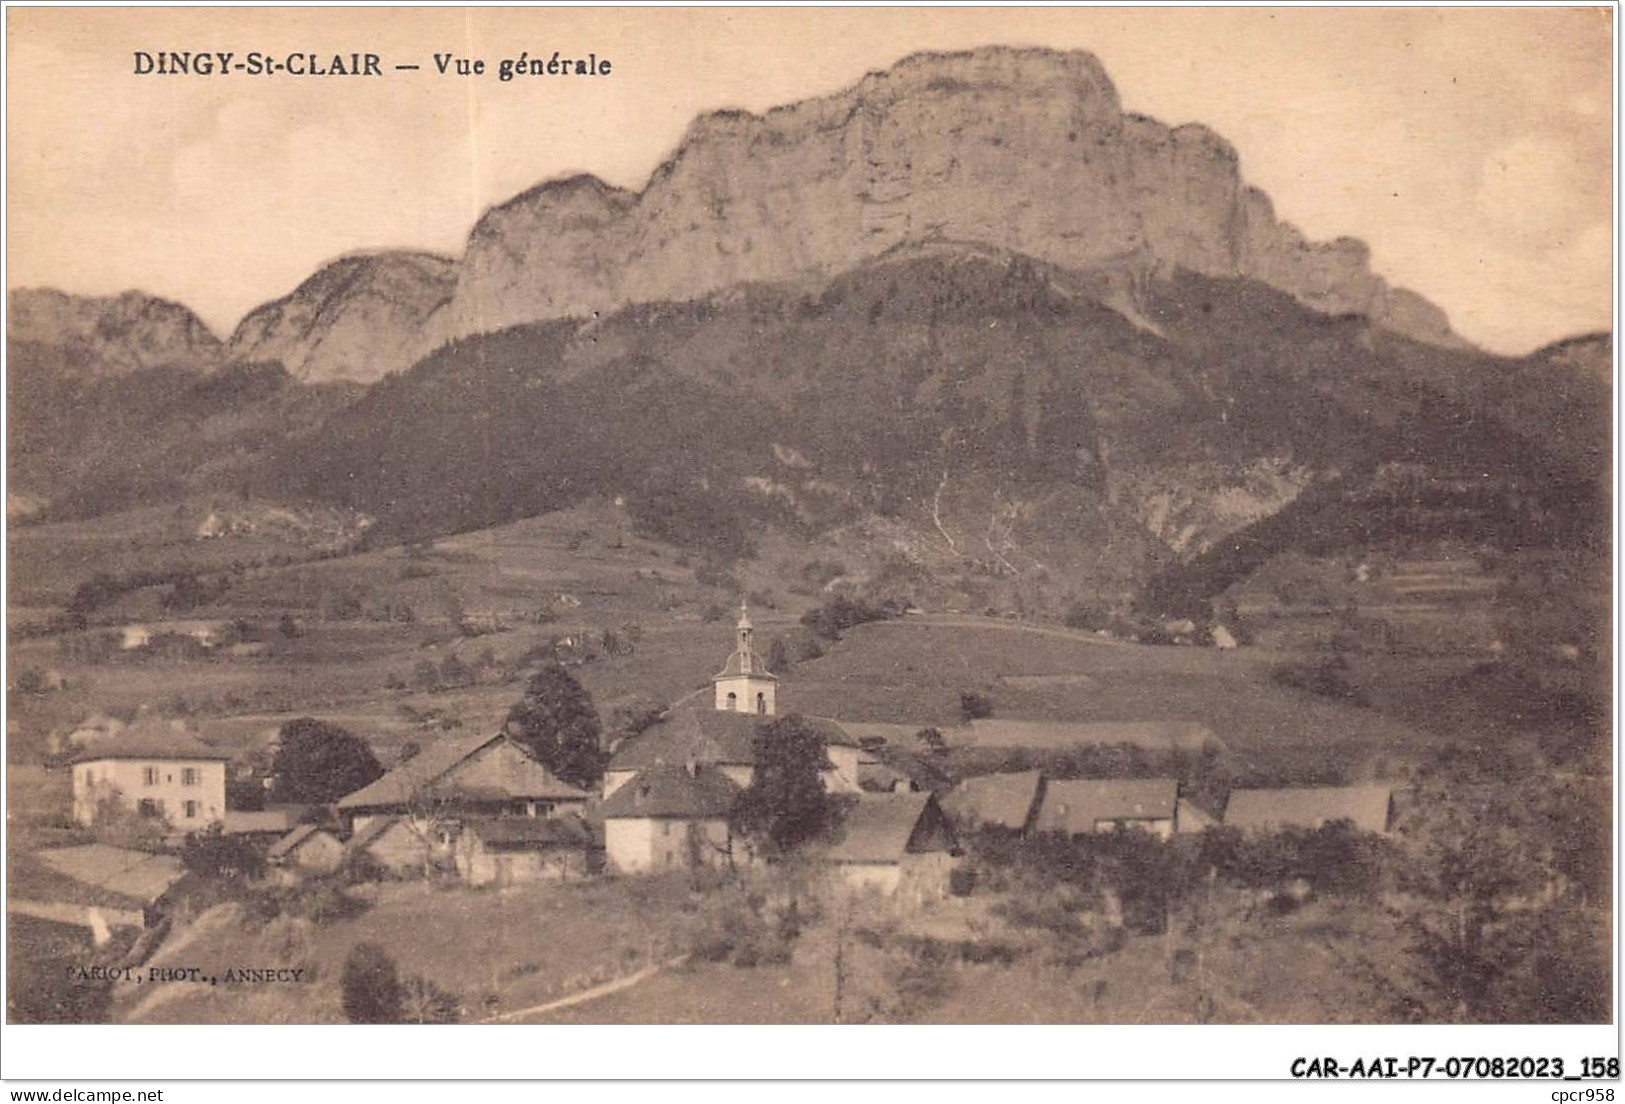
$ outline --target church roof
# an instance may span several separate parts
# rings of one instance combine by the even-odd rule
[[[606,768],[611,771],[640,770],[662,764],[682,766],[692,762],[742,766],[754,764],[754,734],[758,725],[783,718],[697,707],[674,709],[658,723],[618,748]],[[836,722],[827,718],[803,716],[801,720],[821,735],[826,745],[857,746],[855,740]]]
[[[684,708],[671,711],[659,722],[617,749],[608,766],[611,771],[638,770],[662,764],[681,766],[691,761],[729,765],[748,765],[754,762],[754,732],[760,718],[754,714],[721,711],[705,708]]]

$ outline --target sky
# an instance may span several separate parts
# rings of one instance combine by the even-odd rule
[[[480,212],[549,177],[587,170],[620,187],[640,188],[698,113],[731,106],[756,111],[841,89],[915,51],[997,44],[1087,49],[1100,58],[1127,108],[1173,124],[1204,122],[1238,148],[1244,178],[1271,194],[1278,215],[1318,240],[1350,235],[1370,244],[1374,270],[1442,306],[1458,332],[1491,351],[1516,354],[1578,332],[1612,329],[1612,15],[1608,9],[602,9],[11,9],[7,10],[7,285],[106,295],[133,288],[185,302],[223,336],[255,305],[288,292],[323,263],[359,249],[416,248],[457,255]],[[368,51],[424,69],[374,78],[135,76],[134,51],[188,50],[271,54]],[[585,80],[441,76],[432,71],[436,51],[495,60],[554,51],[612,59],[612,76]]]

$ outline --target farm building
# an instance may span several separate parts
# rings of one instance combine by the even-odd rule
[[[337,807],[359,833],[375,818],[408,814],[416,816],[545,816],[569,809],[582,809],[589,795],[583,790],[559,779],[520,744],[499,733],[438,741],[365,787],[341,799]]]
[[[389,874],[406,877],[427,874],[450,848],[434,823],[414,820],[405,816],[384,815],[371,818],[345,845],[344,861],[364,865],[370,864]]]
[[[196,831],[220,822],[225,812],[225,769],[229,756],[198,741],[184,730],[154,723],[131,726],[114,741],[82,750],[72,766],[74,819],[81,824],[92,824],[102,801],[114,800],[141,814],[183,831]]]
[[[605,853],[610,870],[625,873],[725,863],[735,857],[727,819],[741,788],[718,766],[697,763],[686,766],[660,764],[642,771],[607,797],[596,811],[604,826]]]
[[[840,840],[831,847],[826,856],[840,881],[849,888],[860,890],[873,889],[917,903],[946,896],[958,848],[957,837],[934,795],[928,793],[860,794],[842,822]]]
[[[9,872],[8,912],[88,928],[98,944],[105,942],[110,928],[150,926],[157,922],[167,898],[187,876],[179,858],[97,844],[43,850],[16,856]]]
[[[1177,803],[1175,831],[1180,834],[1198,834],[1210,827],[1215,827],[1221,824],[1222,820],[1191,800],[1182,796]]]
[[[493,884],[499,888],[526,882],[567,880],[584,876],[592,871],[595,843],[592,831],[580,817],[570,814],[549,818],[479,818],[464,822],[453,855],[458,874],[471,885]]]
[[[1047,783],[1036,825],[1038,831],[1063,833],[1071,836],[1138,828],[1165,839],[1174,834],[1176,826],[1178,786],[1177,779],[1157,779],[1055,780]]]
[[[1043,801],[1045,782],[1041,771],[1033,770],[983,775],[965,779],[942,799],[943,810],[960,825],[971,828],[994,827],[1016,832],[1028,832],[1034,827]]]
[[[294,828],[275,842],[269,849],[266,856],[270,865],[283,871],[327,872],[337,869],[344,859],[345,846],[330,832],[314,824],[305,824]]]
[[[1224,824],[1244,830],[1265,830],[1293,827],[1313,830],[1336,821],[1349,821],[1360,831],[1385,834],[1392,824],[1393,790],[1388,786],[1369,785],[1361,786],[1237,790],[1232,792],[1225,812]]]

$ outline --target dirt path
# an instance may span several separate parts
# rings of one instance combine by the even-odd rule
[[[496,1023],[510,1021],[527,1016],[538,1015],[598,999],[633,987],[663,971],[678,965],[687,960],[688,955],[684,954],[665,961],[651,965],[624,977],[582,990],[574,994],[530,1007],[504,1013],[478,1022],[485,1023]]]

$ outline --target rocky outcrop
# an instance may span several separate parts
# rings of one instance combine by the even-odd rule
[[[17,289],[8,293],[8,344],[32,349],[32,354],[13,361],[48,363],[60,374],[93,377],[114,376],[149,368],[171,367],[204,372],[220,363],[221,342],[195,314],[183,305],[134,291],[106,297],[74,296],[51,289]]]
[[[233,361],[277,361],[297,379],[308,382],[347,380],[369,383],[411,364],[422,354],[423,335],[433,316],[449,302],[456,280],[455,261],[427,253],[385,252],[350,256],[325,266],[288,295],[257,308],[242,320],[228,342],[227,355]]]
[[[732,110],[702,116],[639,194],[584,176],[543,184],[488,212],[473,229],[451,305],[437,317],[425,342],[547,318],[590,314],[634,302],[691,298],[738,283],[840,273],[905,243],[944,240],[985,243],[1075,269],[1125,265],[1152,272],[1174,268],[1261,280],[1324,312],[1362,312],[1388,328],[1441,345],[1458,343],[1441,311],[1371,273],[1367,247],[1350,239],[1315,244],[1276,218],[1268,198],[1242,181],[1235,149],[1200,125],[1173,127],[1124,111],[1099,61],[1085,52],[991,48],[962,53],[915,55],[843,92],[756,115]]]

